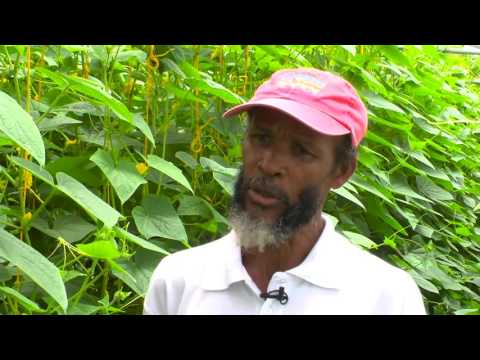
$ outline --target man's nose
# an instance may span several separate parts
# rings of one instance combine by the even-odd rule
[[[259,160],[258,165],[259,170],[265,175],[273,177],[280,177],[285,175],[286,171],[284,162],[279,154],[272,149],[267,150],[263,151]]]

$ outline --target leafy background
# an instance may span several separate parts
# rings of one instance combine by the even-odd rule
[[[332,71],[353,82],[369,110],[369,132],[360,149],[358,171],[346,185],[331,193],[324,210],[337,224],[337,229],[357,245],[408,271],[420,287],[430,314],[480,314],[480,229],[476,218],[480,209],[479,132],[479,61],[473,56],[449,53],[436,46],[351,45],[325,46],[215,46],[119,45],[71,46],[0,46],[0,314],[140,314],[150,275],[164,255],[216,239],[228,231],[227,211],[233,185],[241,160],[241,143],[245,120],[222,120],[224,110],[249,98],[257,86],[278,69],[303,66]]]

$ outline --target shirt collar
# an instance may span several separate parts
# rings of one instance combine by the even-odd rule
[[[335,230],[334,225],[328,217],[323,216],[325,223],[325,227],[316,243],[310,252],[301,264],[285,272],[298,277],[308,282],[320,287],[335,289],[339,289],[343,287],[347,279],[346,272],[347,268],[344,254],[343,239]],[[205,290],[225,290],[233,283],[245,280],[245,273],[241,259],[241,252],[235,232],[232,230],[222,238],[218,240],[218,245],[206,264],[201,279],[201,287]]]
[[[335,231],[335,227],[329,217],[321,216],[325,221],[325,227],[316,243],[310,252],[301,264],[296,267],[286,271],[288,273],[296,276],[317,286],[326,288],[337,289],[344,287],[348,278],[347,274],[348,268],[347,254],[345,246],[345,239]]]
[[[241,252],[235,232],[233,230],[217,241],[219,246],[216,246],[214,251],[207,260],[201,279],[201,287],[205,290],[224,290],[234,283],[245,279],[245,274],[243,270],[243,265],[241,259]]]

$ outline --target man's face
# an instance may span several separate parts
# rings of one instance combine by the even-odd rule
[[[341,186],[349,177],[336,166],[335,151],[341,137],[328,136],[318,133],[285,114],[268,108],[258,108],[251,119],[243,145],[244,164],[235,188],[234,204],[253,222],[260,223],[282,230],[277,233],[295,230],[307,223],[321,210],[329,190],[333,187]]]

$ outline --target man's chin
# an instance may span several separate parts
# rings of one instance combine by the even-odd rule
[[[272,225],[276,224],[282,215],[282,210],[278,207],[267,207],[252,203],[249,203],[248,200],[245,207],[245,211],[248,216],[253,220],[257,221],[261,221],[266,224]]]
[[[237,236],[238,244],[246,251],[255,250],[262,252],[268,247],[276,247],[280,245],[284,242],[284,234],[279,233],[275,226],[277,217],[270,216],[266,216],[265,212],[257,213],[245,210],[241,210],[238,208],[233,208],[230,214],[230,223]]]

